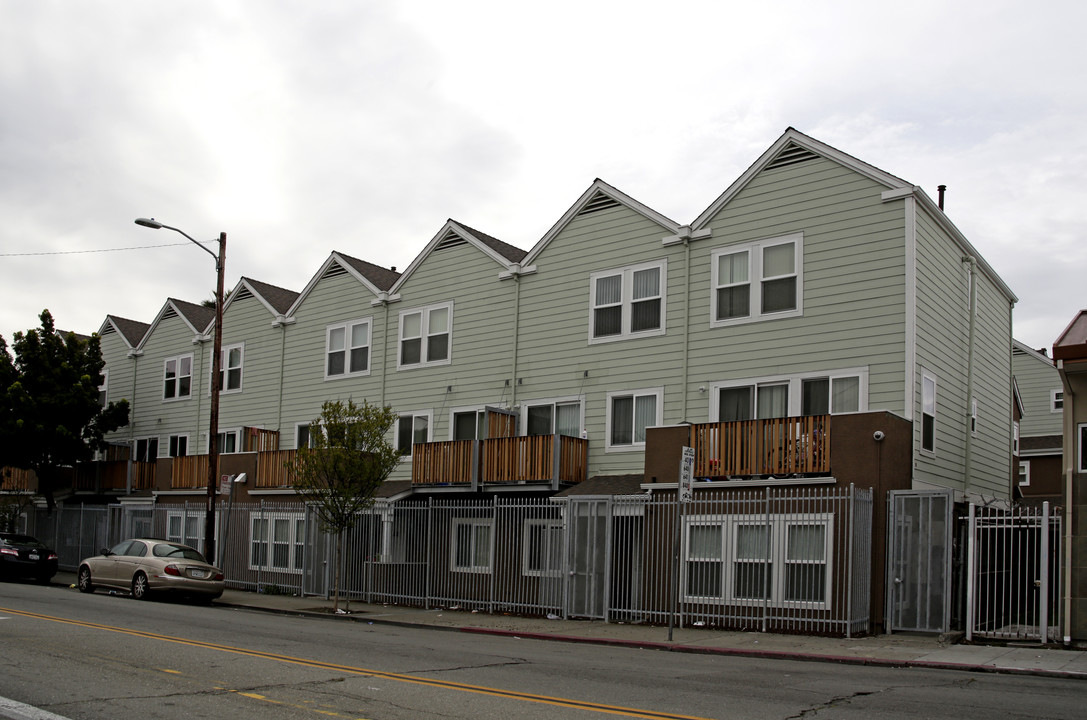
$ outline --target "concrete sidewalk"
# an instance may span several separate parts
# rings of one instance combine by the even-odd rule
[[[1026,644],[958,644],[935,635],[903,633],[844,639],[770,633],[725,631],[697,628],[674,628],[670,642],[667,627],[597,621],[552,619],[462,611],[454,608],[426,609],[350,602],[350,613],[332,614],[332,601],[317,597],[302,597],[229,590],[215,604],[239,608],[296,615],[322,620],[419,626],[469,633],[500,635],[555,641],[588,643],[670,651],[894,667],[911,667],[1022,674],[1087,680],[1087,650]],[[76,577],[71,573],[59,573],[53,582],[73,586]]]

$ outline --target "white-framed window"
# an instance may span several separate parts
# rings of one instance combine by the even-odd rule
[[[923,372],[922,381],[922,415],[921,438],[921,449],[927,452],[934,453],[936,436],[937,382],[936,377]]]
[[[716,249],[711,256],[711,280],[713,287],[711,302],[711,328],[767,319],[802,315],[802,284],[803,233],[795,233],[744,244]]]
[[[1012,454],[1018,456],[1020,451],[1020,423],[1017,421],[1013,421]]]
[[[466,408],[462,409],[454,409],[451,413],[450,431],[452,440],[462,440],[485,439],[487,432],[487,411],[483,408]]]
[[[563,536],[562,521],[555,519],[531,519],[525,521],[523,528],[523,540],[522,575],[529,576],[560,577],[563,565]]]
[[[590,307],[589,344],[639,337],[662,335],[665,331],[666,309],[665,305],[667,264],[664,260],[627,267],[595,272],[590,275]]]
[[[409,458],[412,456],[412,449],[414,444],[429,442],[431,438],[430,433],[432,415],[431,411],[417,411],[409,413],[404,413],[399,416],[397,427],[396,446],[402,456]]]
[[[134,440],[134,455],[133,460],[136,462],[154,462],[158,456],[158,451],[159,439],[156,435],[151,437],[139,438]]]
[[[167,516],[166,540],[191,546],[203,553],[204,535],[204,514],[196,511],[168,511]],[[209,558],[209,562],[215,562]]]
[[[970,430],[972,436],[977,438],[978,424],[978,402],[976,398],[971,400]]]
[[[555,434],[576,437],[580,437],[583,426],[582,404],[579,398],[527,401],[524,405],[522,422],[528,436]]]
[[[778,607],[826,608],[829,603],[832,576],[833,516],[828,513],[779,515],[692,516],[686,522],[683,592],[688,601],[740,604],[766,603]]]
[[[295,449],[313,446],[313,437],[310,432],[311,423],[297,423],[295,426]]]
[[[1030,485],[1030,462],[1025,460],[1018,462],[1018,486],[1025,487]]]
[[[1087,424],[1079,424],[1077,429],[1078,445],[1078,463],[1077,472],[1083,473],[1087,473]]]
[[[176,400],[190,397],[192,392],[192,353],[164,359],[164,377],[163,400]]]
[[[861,412],[867,409],[868,372],[867,368],[853,368],[824,372],[815,372],[715,382],[711,384],[709,421],[714,422],[729,422],[756,419]]]
[[[242,452],[243,448],[241,440],[241,428],[223,431],[218,433],[218,452],[221,454],[229,454]]]
[[[104,369],[101,371],[102,381],[98,387],[99,401],[100,406],[105,407],[108,405],[108,385],[109,369]]]
[[[488,573],[491,571],[493,554],[492,537],[493,520],[489,518],[453,518],[451,526],[451,556],[450,561],[452,572]]]
[[[240,392],[242,388],[242,380],[244,348],[244,343],[223,346],[220,357],[220,369],[219,373],[220,393]],[[211,382],[207,392],[211,392]]]
[[[365,375],[370,374],[371,318],[365,318],[359,320],[331,325],[326,328],[326,350],[325,379]]]
[[[182,457],[188,455],[188,448],[189,434],[177,434],[169,436],[167,449],[169,457]]]
[[[446,364],[451,363],[451,331],[453,320],[453,302],[448,302],[402,311],[399,316],[399,344],[398,365],[400,369]]]
[[[645,445],[646,428],[662,424],[663,398],[663,388],[658,387],[633,391],[616,391],[607,393],[606,445],[605,451],[618,451],[642,449]]]
[[[1051,392],[1051,413],[1059,413],[1063,412],[1064,399],[1063,394],[1063,389],[1053,389]]]
[[[249,569],[254,570],[258,569],[282,572],[299,573],[303,570],[305,539],[305,519],[302,513],[253,513],[250,518],[249,553]]]

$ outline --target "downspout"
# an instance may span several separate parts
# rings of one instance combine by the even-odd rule
[[[973,374],[976,327],[977,283],[976,277],[977,269],[977,260],[971,256],[964,256],[962,261],[968,263],[970,280],[969,293],[969,325],[967,363],[966,394],[966,432],[963,493],[966,494],[970,489],[972,473],[972,440],[974,431],[971,427],[973,416]]]
[[[1063,557],[1064,618],[1063,645],[1068,646],[1072,643],[1071,634],[1072,600],[1071,601],[1073,524],[1071,520],[1073,515],[1072,504],[1076,437],[1072,410],[1075,406],[1074,391],[1064,371],[1064,360],[1056,360],[1056,366],[1061,377],[1064,394],[1064,406],[1062,412],[1062,468],[1065,479],[1065,513],[1062,521],[1064,529]]]
[[[389,327],[388,323],[389,315],[388,307],[389,305],[387,296],[383,295],[380,302],[384,310],[383,348],[382,357],[381,384],[380,404],[383,408],[386,403],[386,386],[388,359],[388,345]]]
[[[519,332],[520,281],[521,275],[519,266],[516,266],[512,274],[515,285],[513,337],[512,342],[512,351],[511,372],[510,381],[512,389],[511,394],[511,409],[517,405],[517,378],[518,366]]]
[[[127,356],[133,361],[132,384],[129,423],[129,454],[126,472],[126,495],[131,495],[133,490],[133,456],[135,452],[135,405],[138,364],[138,356],[133,349]]]
[[[283,395],[284,389],[284,379],[285,349],[287,328],[286,321],[279,325],[281,332],[281,351],[279,381],[276,428],[282,434],[283,430],[282,423]]]
[[[688,390],[689,368],[689,327],[690,285],[690,258],[691,254],[690,241],[690,236],[688,232],[682,239],[684,246],[684,284],[685,288],[684,297],[684,311],[683,326],[684,330],[682,354],[682,376],[681,381],[682,397],[681,414],[680,421],[688,422]]]

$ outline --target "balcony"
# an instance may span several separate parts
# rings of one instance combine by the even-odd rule
[[[557,490],[560,485],[576,484],[586,479],[588,441],[580,438],[558,435],[500,437],[483,440],[465,440],[422,443],[412,447],[412,486],[417,487],[455,486],[477,488],[481,485],[545,485]]]
[[[0,491],[9,492],[36,492],[38,487],[38,482],[37,477],[33,470],[8,467],[2,467],[0,470]]]
[[[830,473],[830,437],[831,415],[811,416],[696,424],[691,427],[691,442],[695,453],[694,478],[723,479],[738,477],[782,477],[804,475],[824,475]]]

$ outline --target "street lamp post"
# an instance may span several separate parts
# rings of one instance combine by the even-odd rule
[[[211,399],[209,429],[207,490],[204,547],[206,557],[211,563],[215,563],[215,500],[216,494],[219,450],[218,431],[219,405],[221,384],[222,322],[226,243],[226,232],[221,232],[219,236],[219,251],[217,255],[180,229],[163,224],[151,218],[136,218],[135,223],[141,226],[156,229],[163,228],[177,232],[215,258],[216,263],[217,281],[215,304],[215,324],[212,359]]]

